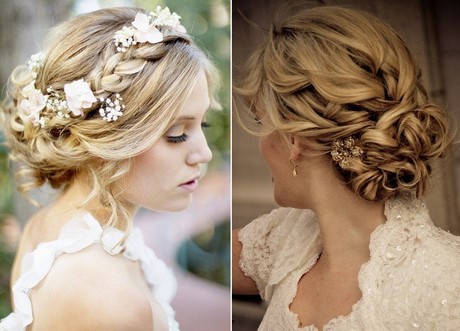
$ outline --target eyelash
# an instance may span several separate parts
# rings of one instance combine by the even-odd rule
[[[167,136],[167,141],[170,143],[181,143],[186,141],[188,137],[188,135],[184,133],[182,135],[178,136]]]
[[[188,135],[185,133],[181,134],[183,135],[177,136],[167,136],[166,138],[169,143],[181,143],[185,142],[188,138]],[[206,122],[202,122],[201,125],[202,128],[208,128],[211,126],[210,124]]]

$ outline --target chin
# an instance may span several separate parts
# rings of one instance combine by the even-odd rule
[[[182,211],[186,209],[191,205],[192,199],[191,195],[190,193],[190,197],[168,202],[159,207],[156,203],[155,206],[148,206],[144,205],[143,207],[151,210],[162,212],[178,212]]]
[[[288,192],[283,192],[277,193],[275,189],[274,194],[274,199],[277,204],[281,207],[286,207],[300,209],[304,209],[308,208],[300,200],[299,202],[299,197],[294,196],[287,193]]]
[[[289,202],[286,195],[282,194],[277,194],[275,191],[274,195],[274,199],[277,204],[282,207],[292,207]]]

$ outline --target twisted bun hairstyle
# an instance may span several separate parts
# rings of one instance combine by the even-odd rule
[[[196,83],[200,70],[205,71],[210,91],[210,98],[213,105],[217,104],[214,95],[217,79],[215,69],[208,58],[194,43],[189,35],[167,28],[160,28],[164,37],[163,41],[155,44],[145,43],[129,47],[126,52],[117,52],[113,39],[115,32],[134,21],[136,14],[144,11],[134,8],[111,8],[97,11],[76,17],[52,29],[47,38],[44,64],[36,78],[23,65],[16,68],[9,79],[7,100],[2,108],[5,117],[4,130],[11,157],[20,163],[18,174],[21,179],[20,190],[25,193],[48,182],[54,189],[66,188],[80,171],[87,171],[90,177],[93,190],[87,202],[96,199],[111,212],[110,225],[130,228],[127,202],[115,196],[115,185],[118,179],[130,170],[131,158],[150,148],[166,131],[175,119]],[[98,111],[100,104],[96,103],[81,117],[66,119],[53,116],[44,128],[22,120],[17,108],[23,97],[21,89],[35,79],[35,87],[45,94],[48,86],[61,93],[65,84],[82,78],[90,84],[91,89],[98,100],[118,93],[122,96],[125,107],[124,113],[117,121],[107,122],[100,117]]]
[[[251,111],[265,114],[273,130],[308,138],[308,146],[324,154],[329,154],[336,139],[354,137],[364,152],[363,158],[352,158],[345,167],[333,164],[350,189],[363,198],[372,201],[383,201],[401,192],[416,192],[419,196],[424,193],[431,170],[430,161],[443,155],[451,142],[446,113],[443,109],[429,102],[421,78],[421,73],[403,40],[388,26],[368,13],[345,8],[324,6],[301,10],[291,15],[279,16],[270,30],[265,43],[248,60],[244,77],[237,90]]]

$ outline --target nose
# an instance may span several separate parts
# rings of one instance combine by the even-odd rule
[[[190,165],[194,165],[200,163],[208,163],[212,158],[212,153],[207,143],[204,133],[201,132],[201,133],[197,139],[197,141],[193,144],[193,148],[189,154],[188,154],[186,162]]]

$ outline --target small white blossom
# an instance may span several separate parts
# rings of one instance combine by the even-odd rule
[[[157,29],[160,27],[168,27],[182,33],[186,33],[186,29],[180,24],[180,16],[175,13],[171,13],[168,7],[162,9],[159,5],[156,10],[148,15],[141,13],[137,13],[135,19],[130,27],[125,26],[120,30],[115,33],[114,40],[115,45],[118,52],[126,52],[129,46],[138,44],[147,42],[153,44],[163,41],[163,33]]]
[[[115,121],[122,115],[125,107],[122,103],[122,98],[119,93],[105,98],[103,97],[96,99],[89,85],[82,79],[76,80],[64,85],[64,92],[60,91],[54,90],[52,86],[48,86],[44,95],[40,89],[35,89],[35,78],[28,84],[21,91],[23,98],[19,103],[18,108],[18,112],[22,121],[30,121],[35,126],[39,126],[44,129],[55,115],[61,119],[71,119],[70,115],[79,116],[84,115],[83,109],[92,107],[93,103],[100,101],[101,105],[99,112],[102,118],[107,121]],[[135,35],[138,31],[133,27],[127,28],[125,27],[117,33],[120,43],[120,48],[125,48],[137,43]],[[27,64],[32,77],[36,78],[38,73],[43,65],[44,53],[39,53],[32,56]]]
[[[45,117],[40,117],[39,122],[41,128],[44,128],[46,125],[48,121]]]
[[[83,113],[82,108],[90,108],[94,102],[98,101],[97,100],[94,95],[90,88],[88,83],[84,82],[84,80],[80,79],[69,84],[65,84],[64,88],[67,105],[70,111],[76,116],[82,115]]]
[[[143,43],[148,42],[154,44],[163,41],[163,34],[158,30],[154,24],[150,24],[150,20],[149,16],[138,12],[132,24],[136,29],[135,36],[137,42]]]
[[[27,65],[32,72],[33,72],[35,78],[40,69],[43,65],[45,55],[43,52],[39,52],[37,53],[32,55],[29,60],[28,59]]]
[[[123,111],[122,111],[125,107],[121,102],[122,99],[119,94],[114,95],[115,99],[115,100],[108,98],[106,100],[100,108],[99,111],[101,117],[108,122],[115,121],[121,116],[123,115]]]
[[[21,92],[24,98],[21,101],[19,105],[19,112],[36,126],[39,125],[40,113],[45,107],[47,103],[48,96],[43,95],[41,91],[35,88],[35,80],[23,88]]]

